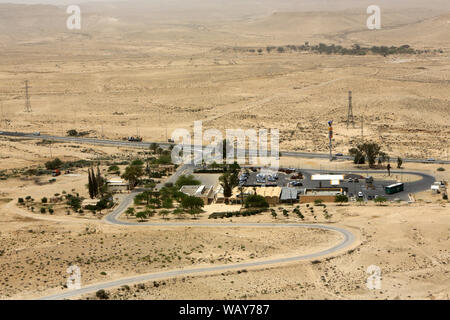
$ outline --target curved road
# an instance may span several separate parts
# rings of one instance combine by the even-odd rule
[[[316,258],[335,253],[351,246],[355,240],[354,234],[347,230],[340,227],[311,224],[305,224],[249,223],[143,223],[122,221],[116,220],[126,209],[132,202],[135,196],[139,192],[133,192],[126,197],[113,212],[104,218],[107,223],[132,226],[163,226],[192,227],[246,227],[259,228],[264,227],[287,228],[311,228],[331,231],[341,234],[343,237],[342,241],[330,248],[314,253],[283,258],[279,258],[225,265],[218,265],[184,269],[178,269],[129,277],[117,280],[85,286],[80,289],[67,291],[41,298],[43,300],[57,300],[71,298],[84,294],[91,293],[103,289],[107,289],[140,282],[145,282],[156,279],[161,279],[179,276],[192,275],[202,273],[217,272],[235,269],[266,266],[268,265],[294,262]]]
[[[227,270],[243,268],[256,267],[293,262],[317,258],[338,252],[351,246],[355,240],[355,236],[349,231],[340,227],[311,224],[299,224],[295,223],[289,224],[267,223],[147,223],[143,223],[119,220],[117,219],[128,207],[132,203],[134,198],[140,191],[136,190],[124,198],[111,214],[107,215],[103,220],[107,223],[126,226],[144,226],[205,227],[245,227],[260,228],[264,227],[279,228],[312,228],[337,232],[343,236],[343,240],[335,246],[322,251],[310,254],[288,257],[233,264],[171,270],[125,278],[102,283],[94,284],[75,290],[67,291],[41,298],[45,300],[65,299],[72,298],[84,294],[94,292],[101,289],[107,289],[122,286],[122,285],[180,276],[223,271]],[[417,172],[402,172],[405,174],[412,174],[419,175],[422,179],[417,181],[406,183],[405,184],[411,192],[416,192],[428,189],[430,184],[434,182],[434,177],[429,175]],[[354,170],[350,173],[374,173],[380,171],[364,171]],[[307,170],[310,172],[326,172],[323,170]],[[394,170],[393,173],[401,173]],[[347,171],[338,171],[341,172],[349,172]]]

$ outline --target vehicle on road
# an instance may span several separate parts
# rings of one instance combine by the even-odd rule
[[[336,153],[335,155],[336,157],[340,157],[343,156],[343,153]]]
[[[132,137],[128,137],[128,141],[131,142],[141,142],[143,141],[142,137],[136,137],[130,136]]]
[[[404,191],[404,184],[402,183],[397,183],[385,187],[385,190],[386,194],[393,194]]]
[[[40,136],[40,132],[35,132],[31,135],[36,136]]]
[[[433,158],[429,158],[425,161],[430,162],[434,162],[437,161]]]

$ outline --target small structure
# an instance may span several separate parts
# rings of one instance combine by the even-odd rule
[[[224,203],[225,199],[224,195],[224,191],[223,187],[219,184],[214,191],[215,204],[216,203]]]
[[[273,206],[278,204],[280,200],[281,191],[281,187],[246,187],[242,188],[242,196],[239,187],[235,187],[232,192],[232,196],[230,198],[231,202],[236,203],[240,203],[244,197],[244,200],[247,196],[255,194],[264,197],[268,204]]]
[[[341,194],[345,194],[345,192],[343,188],[318,188],[308,189],[308,188],[304,190],[304,192],[300,197],[300,203],[308,203],[313,202],[316,200],[321,200],[324,202],[335,202],[335,196]]]
[[[202,199],[205,205],[207,205],[211,203],[214,199],[214,195],[213,188],[212,186],[208,186],[208,187],[204,185],[199,186],[197,185],[186,185],[181,187],[180,192],[190,196],[194,196]]]
[[[330,184],[333,185],[339,185],[340,183],[340,181],[344,180],[344,175],[328,175],[316,174],[311,176],[311,180],[314,181],[330,181]]]
[[[129,189],[129,183],[120,179],[111,179],[106,181],[107,185],[110,191],[114,193],[118,193],[127,192]]]
[[[298,189],[289,187],[284,187],[281,189],[280,202],[283,203],[293,203],[298,201]]]

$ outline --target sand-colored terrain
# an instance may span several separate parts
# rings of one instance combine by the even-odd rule
[[[211,1],[206,8],[203,1],[168,1],[154,2],[136,0],[119,3],[83,3],[83,25],[80,31],[67,30],[65,6],[0,4],[0,131],[36,132],[64,136],[72,128],[92,138],[119,139],[138,134],[146,141],[166,141],[177,127],[192,130],[194,120],[203,120],[203,129],[279,129],[281,150],[328,152],[327,120],[334,120],[334,152],[346,152],[364,139],[378,142],[395,164],[397,157],[448,159],[450,108],[450,3],[445,0],[418,0],[378,1],[382,9],[382,30],[371,31],[366,28],[366,8],[372,1],[347,0],[343,1],[226,1]],[[81,268],[83,285],[165,270],[285,257],[328,249],[342,239],[337,234],[313,229],[290,229],[235,227],[114,226],[100,220],[108,212],[67,215],[64,203],[57,205],[53,214],[39,212],[41,198],[73,192],[87,198],[87,168],[81,168],[50,183],[51,175],[26,175],[25,170],[43,168],[45,162],[57,157],[65,161],[84,160],[101,161],[101,171],[106,177],[107,163],[142,158],[145,150],[0,137],[0,299],[36,298],[66,290],[67,267],[76,264]],[[318,260],[170,279],[109,290],[111,298],[126,299],[449,299],[450,290],[450,212],[447,201],[427,190],[415,195],[416,203],[326,205],[332,217],[325,220],[322,207],[314,207],[314,213],[301,204],[306,223],[328,224],[351,230],[357,237],[354,248]],[[385,55],[346,55],[301,51],[266,50],[268,46],[306,45],[325,43],[351,48],[355,43],[365,47],[409,45],[422,53]],[[280,209],[276,220],[267,212],[259,215],[212,221],[207,218],[211,212],[236,210],[239,206],[216,205],[207,207],[196,222],[253,222],[302,223],[289,206],[282,206],[290,212],[286,218]],[[350,162],[281,157],[282,166],[332,170],[360,170]],[[439,180],[450,181],[450,165],[403,163],[404,170],[429,173]],[[372,264],[382,269],[382,289],[373,291],[366,288],[367,269]],[[352,90],[355,126],[347,127],[347,95]],[[193,222],[191,217],[165,219],[157,215],[148,219],[157,223]],[[25,112],[24,81],[29,80],[32,112]],[[19,197],[33,197],[35,210],[17,204]],[[395,180],[414,181],[416,175],[395,175]],[[387,179],[384,169],[375,176]],[[82,298],[96,298],[93,293]]]

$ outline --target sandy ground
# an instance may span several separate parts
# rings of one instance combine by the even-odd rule
[[[450,269],[450,238],[448,233],[450,220],[448,207],[415,205],[398,207],[389,205],[385,207],[366,206],[362,207],[353,206],[337,207],[333,208],[342,218],[340,225],[361,231],[362,243],[357,248],[335,257],[306,262],[275,266],[246,272],[239,270],[217,274],[161,280],[108,291],[113,299],[287,299],[449,299]],[[366,286],[366,281],[369,276],[367,269],[371,264],[381,267],[382,277],[381,290],[369,290]],[[83,298],[95,298],[95,295],[87,295]]]
[[[334,151],[344,153],[364,139],[378,142],[395,162],[396,156],[448,159],[450,69],[448,27],[450,7],[448,1],[433,0],[402,3],[383,1],[383,29],[376,32],[368,31],[365,25],[365,4],[348,0],[322,7],[314,1],[295,1],[280,7],[269,0],[263,11],[238,3],[209,15],[194,8],[186,8],[186,15],[155,13],[140,16],[122,6],[87,5],[82,32],[68,32],[65,28],[65,11],[52,6],[28,7],[0,4],[0,131],[40,132],[61,135],[72,129],[88,132],[88,137],[118,139],[139,134],[147,141],[166,141],[177,127],[192,130],[193,121],[202,119],[204,129],[248,129],[279,128],[281,150],[327,152],[327,120],[334,120]],[[36,200],[66,191],[86,195],[86,169],[79,169],[71,176],[60,176],[54,184],[46,183],[50,177],[25,178],[20,174],[25,169],[43,167],[45,162],[56,157],[66,160],[80,159],[109,161],[137,158],[139,150],[23,140],[0,137],[0,179],[0,206],[0,298],[32,298],[64,289],[67,267],[75,263],[82,268],[83,283],[93,283],[137,274],[188,266],[236,262],[311,251],[330,246],[338,240],[335,235],[311,230],[281,231],[275,230],[176,228],[121,227],[106,225],[95,217],[61,214],[62,208],[52,216],[38,214],[16,206],[17,198],[30,195]],[[449,299],[449,209],[439,196],[424,192],[416,195],[417,202],[413,204],[326,206],[333,218],[329,221],[324,220],[321,208],[315,208],[316,218],[303,207],[307,222],[330,223],[351,229],[360,236],[361,244],[353,250],[325,259],[260,269],[166,280],[111,292],[113,298],[128,299],[200,298],[337,299],[358,298],[381,299]],[[398,46],[406,44],[430,52],[416,55],[366,56],[321,55],[314,53],[249,52],[248,48],[264,48],[271,45],[301,45],[308,41],[313,45],[322,42],[350,47],[354,44]],[[332,170],[355,168],[349,161],[282,158],[282,165]],[[404,163],[405,170],[431,173],[439,180],[450,180],[450,166]],[[382,290],[366,290],[367,267],[374,264],[382,268]],[[346,128],[348,90],[353,91],[353,108],[356,124]],[[32,112],[24,112],[24,80],[29,80]],[[231,219],[235,221],[274,221],[269,212],[262,215]],[[287,219],[280,214],[276,220],[281,224],[300,220],[291,213]],[[206,220],[206,214],[224,207],[209,207],[199,220]],[[342,11],[341,4],[355,9]],[[415,179],[405,174],[402,179]]]

